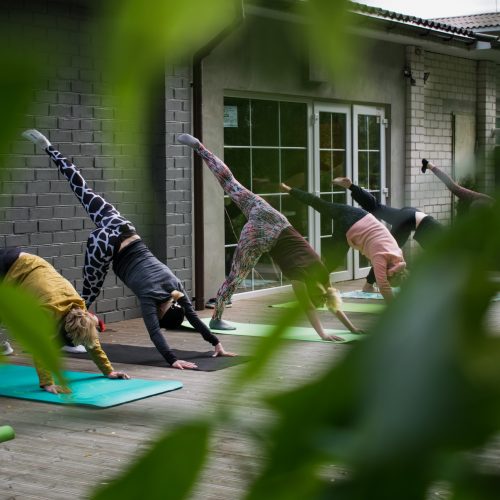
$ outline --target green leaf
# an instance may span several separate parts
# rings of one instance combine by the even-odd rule
[[[57,324],[53,317],[41,307],[38,300],[26,291],[9,283],[0,282],[0,318],[10,333],[25,349],[42,362],[44,366],[56,375],[60,381],[64,381],[61,370],[60,345],[56,342],[57,334]]]
[[[159,438],[154,446],[138,459],[122,477],[114,481],[108,486],[103,487],[92,496],[92,500],[162,500],[166,498],[179,500],[187,498],[204,463],[206,457],[210,427],[208,423],[200,422],[186,424]]]

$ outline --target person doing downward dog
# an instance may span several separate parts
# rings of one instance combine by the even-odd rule
[[[445,185],[448,189],[450,191],[460,200],[465,202],[468,208],[473,208],[482,205],[492,205],[495,200],[491,196],[465,188],[454,181],[451,177],[438,167],[426,159],[422,159],[422,165],[421,170],[424,175],[427,170],[431,170]]]
[[[64,328],[71,340],[77,345],[83,345],[96,365],[106,377],[113,379],[127,379],[131,378],[125,373],[114,370],[99,342],[97,331],[97,318],[86,310],[84,301],[78,294],[69,281],[62,276],[46,261],[41,257],[24,252],[17,248],[0,249],[0,278],[6,282],[14,284],[32,293],[38,300],[41,306],[52,314]],[[34,359],[35,367],[38,374],[40,387],[54,394],[71,392],[68,388],[55,385],[52,375],[39,360]]]
[[[334,223],[334,233],[331,239],[332,243],[332,250],[330,259],[327,263],[328,270],[333,271],[342,261],[350,246],[359,251],[371,261],[378,287],[385,300],[389,303],[393,297],[391,285],[397,286],[406,275],[406,265],[402,252],[394,238],[386,227],[371,214],[360,208],[338,203],[328,202],[307,192],[282,184],[282,188],[295,198],[310,206],[320,213],[322,217],[332,219]]]
[[[401,249],[409,238],[411,233],[414,232],[413,239],[418,242],[421,247],[425,248],[434,235],[442,231],[444,227],[433,217],[413,207],[394,208],[380,203],[373,194],[357,185],[353,184],[350,178],[344,177],[333,178],[332,183],[350,190],[353,198],[363,209],[372,214],[378,219],[382,220],[391,225],[391,233]],[[369,292],[374,292],[375,275],[373,267],[371,267],[362,291]]]
[[[196,138],[188,134],[182,134],[177,137],[178,142],[190,147],[202,157],[208,167],[216,177],[224,191],[242,211],[247,220],[241,232],[233,258],[229,274],[217,293],[214,311],[210,324],[211,328],[224,329],[235,329],[232,325],[222,320],[224,305],[229,300],[239,284],[243,281],[249,272],[256,264],[263,253],[268,252],[285,276],[291,281],[294,292],[313,327],[320,337],[325,340],[343,340],[337,336],[326,334],[316,311],[316,307],[326,304],[327,308],[352,332],[359,332],[340,309],[341,302],[337,290],[331,287],[328,272],[318,256],[303,237],[291,225],[287,218],[259,196],[254,194],[237,181],[228,167]]]
[[[112,264],[115,273],[134,293],[139,299],[143,318],[152,342],[167,362],[176,369],[197,368],[196,364],[178,359],[168,345],[160,328],[174,328],[181,325],[184,315],[196,331],[200,333],[205,340],[214,346],[214,356],[234,356],[234,353],[226,352],[218,339],[200,319],[196,313],[180,281],[167,266],[156,258],[141,239],[131,222],[123,218],[116,208],[90,188],[81,174],[73,164],[51,145],[47,138],[38,131],[31,128],[22,135],[44,149],[68,181],[72,190],[97,227],[90,235],[87,243],[83,273],[84,278],[82,295],[88,308],[93,303],[99,294],[110,264]]]

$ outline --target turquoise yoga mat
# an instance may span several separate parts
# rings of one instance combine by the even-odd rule
[[[325,333],[334,334],[345,339],[341,341],[323,341],[311,327],[288,327],[282,338],[290,340],[297,340],[336,343],[344,343],[355,342],[363,339],[367,335],[363,334],[354,334],[345,330],[325,330]],[[243,323],[228,321],[232,326],[236,327],[236,330],[221,330],[211,329],[214,333],[231,335],[261,337],[268,336],[274,327],[270,325]],[[208,325],[211,318],[202,318],[203,322]],[[188,322],[184,322],[183,325],[192,329]]]
[[[355,312],[374,313],[378,313],[382,312],[385,308],[385,304],[361,303],[351,303],[343,302],[341,309],[345,312]],[[298,302],[285,302],[287,303],[275,304],[269,307],[276,308],[293,308],[298,306]],[[320,310],[327,310],[326,306],[321,306],[323,307],[317,308]]]
[[[114,406],[182,388],[183,384],[179,381],[172,380],[160,381],[153,381],[141,379],[119,380],[109,379],[98,373],[90,373],[66,371],[65,375],[73,392],[69,394],[52,394],[39,388],[38,376],[35,369],[29,366],[7,365],[0,365],[0,396],[58,404],[83,405],[92,407],[105,408]]]
[[[374,293],[364,292],[361,290],[354,290],[356,291],[341,292],[341,294],[340,294],[342,298],[363,299],[368,299],[383,300],[383,296],[379,293]]]

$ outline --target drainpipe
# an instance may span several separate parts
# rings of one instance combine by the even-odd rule
[[[195,275],[194,284],[195,294],[194,301],[196,310],[203,310],[205,306],[204,287],[204,218],[203,179],[202,160],[199,155],[193,154],[193,190],[194,240],[195,244],[194,259],[194,269]],[[222,31],[204,47],[194,55],[192,70],[192,88],[193,110],[192,114],[193,128],[193,135],[203,143],[203,126],[202,111],[203,105],[202,92],[203,70],[203,59],[209,55],[213,49],[217,46],[238,26],[242,23],[244,17],[243,0],[241,0],[236,19],[233,23]]]

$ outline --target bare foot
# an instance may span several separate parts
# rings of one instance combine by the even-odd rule
[[[347,189],[352,185],[352,182],[350,178],[346,177],[337,177],[333,179],[332,184],[334,184],[344,188]]]
[[[377,291],[374,285],[370,283],[366,282],[363,287],[362,290],[363,292],[370,293],[376,293]]]

